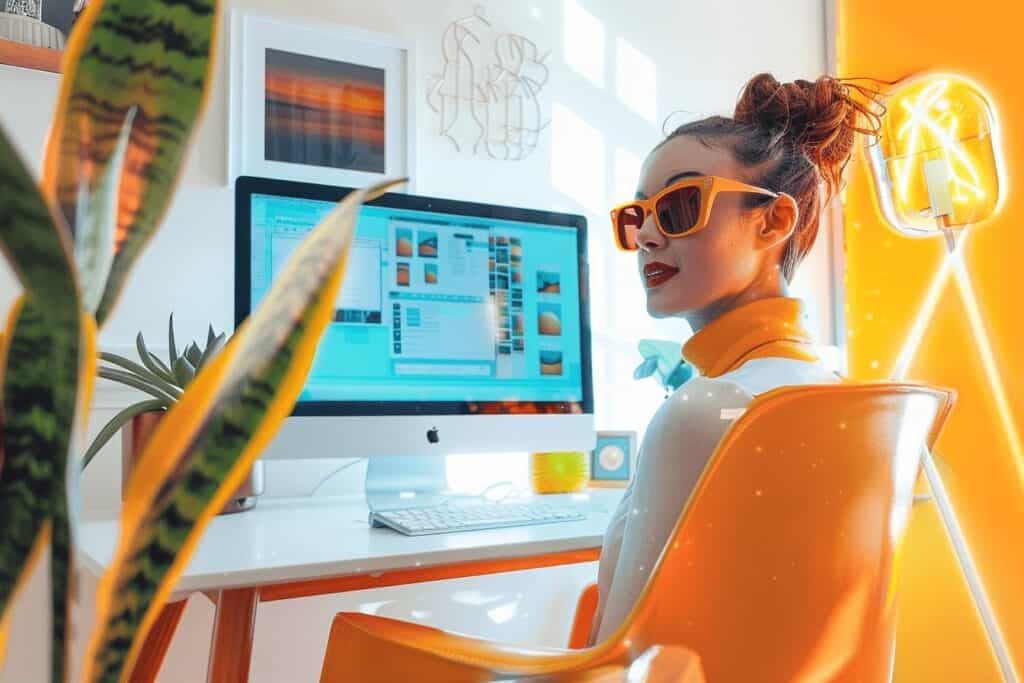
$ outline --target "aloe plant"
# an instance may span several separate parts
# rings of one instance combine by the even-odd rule
[[[141,332],[137,335],[136,344],[139,363],[110,352],[101,352],[98,359],[104,363],[99,366],[98,373],[100,377],[138,390],[149,395],[148,399],[139,401],[118,412],[98,433],[82,458],[82,469],[86,467],[107,442],[126,424],[135,417],[146,412],[166,410],[176,403],[201,369],[207,365],[224,346],[227,338],[226,333],[216,334],[213,327],[209,326],[205,346],[201,347],[194,341],[187,344],[179,356],[175,339],[174,318],[172,313],[168,323],[168,356],[166,363],[150,351]]]

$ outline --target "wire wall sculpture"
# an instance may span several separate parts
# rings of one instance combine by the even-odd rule
[[[24,16],[39,20],[42,20],[42,8],[40,0],[6,0],[3,10],[7,13]]]
[[[452,22],[444,32],[442,39],[443,71],[428,78],[427,103],[439,116],[439,134],[451,141],[457,151],[462,151],[464,145],[471,145],[472,154],[485,154],[494,159],[515,161],[524,159],[537,148],[542,131],[551,123],[544,116],[540,95],[551,75],[545,62],[551,52],[541,53],[536,44],[522,35],[496,32],[478,6],[472,15]],[[489,46],[483,41],[493,36]]]

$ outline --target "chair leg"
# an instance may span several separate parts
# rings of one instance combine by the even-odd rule
[[[153,683],[156,679],[187,603],[187,598],[176,602],[166,604],[149,632],[129,677],[129,683]]]
[[[218,597],[207,678],[208,683],[247,683],[248,679],[257,606],[259,601],[259,592],[257,588],[221,590]]]

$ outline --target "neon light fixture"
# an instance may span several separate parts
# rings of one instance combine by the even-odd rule
[[[869,156],[882,210],[889,223],[901,233],[913,236],[929,236],[945,228],[959,228],[985,220],[996,213],[1003,194],[1000,182],[1001,173],[996,119],[988,99],[978,86],[962,77],[948,74],[928,74],[899,83],[886,97],[881,135],[878,141],[869,145]]]
[[[997,120],[989,99],[978,85],[958,75],[931,72],[899,82],[887,93],[880,138],[868,144],[868,155],[875,187],[884,218],[900,233],[914,237],[944,236],[948,254],[934,277],[890,377],[895,380],[904,379],[951,272],[955,278],[973,335],[1020,480],[1024,484],[1024,446],[1014,420],[977,299],[963,258],[963,243],[968,227],[996,215],[1003,196],[1000,152]],[[1019,681],[986,593],[961,530],[955,511],[930,453],[924,449],[923,467],[943,522],[1005,680],[1011,683]]]

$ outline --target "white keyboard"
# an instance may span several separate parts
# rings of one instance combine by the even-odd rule
[[[371,512],[370,521],[375,526],[386,526],[408,535],[422,535],[528,525],[582,520],[586,518],[586,513],[574,507],[560,506],[538,501],[523,504],[513,503],[492,503],[445,505]]]

